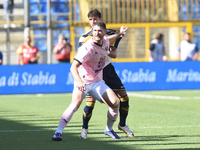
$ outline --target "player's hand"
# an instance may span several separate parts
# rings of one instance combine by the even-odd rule
[[[90,83],[79,82],[77,86],[78,90],[83,91],[87,90],[86,89],[86,85],[92,84]]]
[[[128,29],[128,27],[122,26],[121,26],[120,30],[120,34],[123,35]]]

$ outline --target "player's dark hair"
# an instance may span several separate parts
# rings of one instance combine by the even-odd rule
[[[156,37],[156,39],[161,40],[163,38],[163,34],[159,33]]]
[[[95,27],[95,25],[99,26],[105,30],[106,30],[106,24],[102,21],[100,21],[93,24]]]
[[[101,13],[96,9],[92,10],[88,13],[88,18],[91,17],[98,17],[100,20],[101,16]]]

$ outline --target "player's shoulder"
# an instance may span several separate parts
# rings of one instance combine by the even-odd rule
[[[91,28],[90,30],[82,35],[79,40],[79,43],[85,42],[86,41],[92,37],[92,32],[93,30]]]
[[[109,41],[108,37],[104,36],[104,41],[108,42],[109,44]]]
[[[81,37],[87,37],[92,35],[93,28],[92,30],[91,28],[90,30],[84,33],[84,35],[83,33]]]
[[[81,47],[88,47],[92,45],[94,44],[92,43],[94,43],[92,38],[91,38],[86,41],[84,43]]]
[[[103,37],[105,38],[102,40],[104,40],[102,48],[103,47],[107,48],[105,49],[107,50],[109,46],[110,48],[110,42],[108,38],[107,37]]]
[[[110,29],[106,29],[106,35],[109,35],[107,36],[115,34],[119,32],[119,30]]]

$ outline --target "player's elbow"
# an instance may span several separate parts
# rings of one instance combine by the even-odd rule
[[[112,58],[115,58],[113,59],[117,58],[117,54],[113,54]]]
[[[111,46],[110,48],[110,52],[109,56],[112,58],[117,58],[117,49],[115,47]]]

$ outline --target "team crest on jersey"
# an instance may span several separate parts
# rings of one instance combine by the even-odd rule
[[[107,47],[106,45],[105,50],[108,51],[108,46]]]

